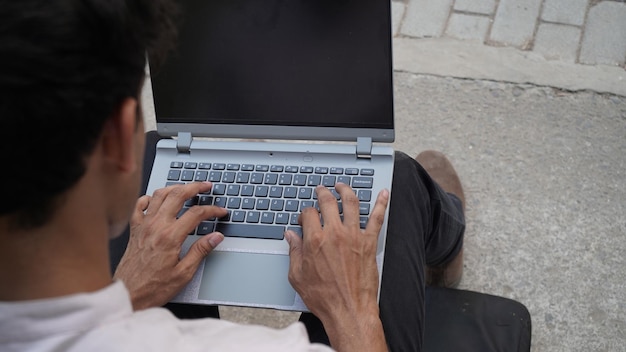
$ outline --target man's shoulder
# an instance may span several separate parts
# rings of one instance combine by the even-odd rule
[[[209,318],[205,319],[181,320],[175,317],[167,310],[160,308],[155,308],[136,312],[126,319],[114,323],[102,328],[101,332],[94,332],[97,341],[109,341],[120,348],[130,350],[138,349],[156,351],[172,351],[244,350],[267,351],[322,351],[331,350],[324,346],[310,345],[305,328],[299,322],[282,329],[275,329],[263,326],[249,325],[242,325],[222,320]]]

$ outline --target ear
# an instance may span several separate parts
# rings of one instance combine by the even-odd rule
[[[138,127],[139,119],[137,115],[138,111],[138,103],[136,99],[132,98],[126,98],[110,118],[106,121],[103,132],[102,138],[103,154],[109,165],[117,170],[125,173],[130,172],[134,172],[138,167],[136,151],[136,134]]]

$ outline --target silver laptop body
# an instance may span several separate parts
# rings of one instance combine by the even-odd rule
[[[309,188],[321,183],[332,189],[334,182],[350,183],[361,200],[362,225],[366,221],[379,190],[391,188],[394,154],[390,147],[377,143],[394,141],[390,2],[386,0],[333,1],[319,0],[184,0],[178,50],[151,76],[159,134],[175,138],[159,141],[147,194],[171,184],[210,180],[214,183],[213,191],[190,200],[186,207],[196,204],[214,204],[229,208],[229,219],[207,219],[185,241],[183,251],[204,234],[217,230],[224,232],[225,239],[205,260],[190,283],[173,301],[181,303],[230,305],[308,311],[286,278],[289,267],[288,245],[282,234],[288,228],[301,232],[295,220],[303,206],[318,206]],[[386,219],[378,241],[377,260],[380,276],[382,271],[387,225]]]

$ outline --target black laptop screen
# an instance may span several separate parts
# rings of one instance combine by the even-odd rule
[[[185,0],[177,50],[152,77],[157,119],[159,123],[190,123],[382,128],[393,129],[393,119],[390,0]]]

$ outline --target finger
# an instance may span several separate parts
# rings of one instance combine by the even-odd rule
[[[209,182],[195,182],[184,185],[179,185],[165,188],[162,193],[160,189],[156,191],[153,197],[154,201],[155,212],[151,211],[153,208],[152,203],[148,209],[148,213],[158,213],[159,215],[171,218],[176,216],[182,207],[185,201],[203,192],[209,191],[213,185]]]
[[[205,236],[197,241],[192,245],[187,253],[180,261],[178,265],[181,270],[189,275],[189,280],[204,258],[212,251],[223,241],[224,237],[221,233],[215,232]]]
[[[360,216],[359,207],[359,201],[351,187],[345,184],[341,183],[337,183],[335,188],[339,194],[340,194],[343,206],[344,224],[350,226],[359,226],[359,220]]]
[[[146,210],[149,205],[151,198],[150,196],[144,195],[138,199],[135,206],[135,210],[134,210],[132,215],[130,221],[131,226],[135,224],[140,223],[143,219],[144,215],[144,211]]]
[[[216,218],[220,218],[226,215],[229,212],[224,208],[213,206],[193,206],[187,211],[178,219],[176,224],[176,228],[181,230],[179,233],[183,236],[189,233],[200,224],[200,222],[210,219]]]
[[[365,232],[372,235],[378,236],[379,233],[383,224],[386,210],[389,200],[389,192],[387,189],[383,189],[378,195],[373,209],[371,213],[365,229]]]
[[[300,214],[299,221],[302,227],[303,234],[310,234],[322,231],[322,227],[320,219],[319,214],[315,208],[304,208]]]
[[[326,187],[322,186],[318,186],[315,191],[316,191],[321,215],[322,215],[325,224],[336,224],[340,223],[340,219],[338,205],[335,197]]]
[[[289,230],[285,232],[285,237],[289,243],[289,247],[290,265],[288,274],[289,282],[293,285],[295,285],[294,281],[297,281],[298,275],[300,271],[302,259],[302,239],[296,234],[293,231]]]

